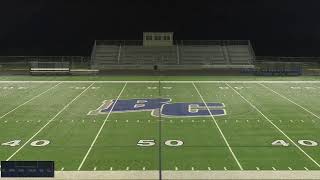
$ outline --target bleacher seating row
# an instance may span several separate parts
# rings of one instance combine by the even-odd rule
[[[254,59],[254,55],[251,49],[252,48],[249,43],[248,45],[176,45],[165,47],[146,47],[139,45],[127,45],[123,46],[119,45],[98,45],[94,48],[95,52],[93,52],[93,67],[101,69],[106,68],[111,65],[229,65],[252,65]]]

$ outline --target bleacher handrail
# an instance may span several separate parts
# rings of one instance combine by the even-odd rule
[[[249,45],[251,41],[247,40],[175,40],[174,43],[174,45]],[[143,44],[143,40],[96,40],[96,45],[120,45],[124,46],[137,45],[142,46]]]

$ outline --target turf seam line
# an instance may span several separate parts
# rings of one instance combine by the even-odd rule
[[[223,133],[217,122],[211,112],[208,106],[203,97],[194,83],[192,83],[195,89],[199,95],[201,99],[205,105],[216,126],[222,137],[228,148],[230,152],[240,169],[241,170],[243,170],[243,168],[239,161],[238,160],[238,159],[234,153],[228,142]]]
[[[57,117],[67,108],[75,101],[84,93],[95,83],[93,83],[90,85],[78,95],[66,105],[53,117],[43,126],[26,142],[16,151],[8,158],[7,159],[6,161],[8,161],[13,157],[21,150],[35,137],[47,126]]]
[[[159,121],[158,125],[159,125],[158,129],[159,133],[159,149],[157,150],[159,150],[158,154],[159,152],[159,180],[162,180],[162,128],[161,113],[159,113]],[[158,87],[159,99],[161,96],[161,81],[159,81],[158,83]]]
[[[98,132],[90,146],[81,163],[78,168],[78,170],[79,172],[85,162],[93,147],[99,136],[102,131],[102,130],[106,123],[112,111],[120,97],[122,93],[127,85],[127,82],[126,82],[123,87],[118,96],[111,108],[108,114],[100,128]]]
[[[243,96],[231,86],[227,83],[225,84],[228,86],[244,100],[253,108],[258,112],[272,125],[282,134],[293,144],[307,157],[314,163],[319,167],[320,167],[320,164],[315,160],[308,154],[299,146],[285,133],[276,125],[266,116],[254,105]]]
[[[292,103],[304,110],[317,118],[320,119],[320,118],[319,116],[315,114],[311,111],[295,102],[292,100],[281,94],[277,92],[271,88],[260,83],[257,83],[260,85],[276,94]]]
[[[35,96],[22,104],[19,105],[13,109],[9,111],[0,117],[0,119],[4,118],[6,116],[19,108],[30,102],[44,94],[49,91],[53,89],[62,83],[61,81],[60,83],[56,84],[56,85],[51,87],[43,92]]]

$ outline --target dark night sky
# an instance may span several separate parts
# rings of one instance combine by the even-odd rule
[[[257,55],[292,56],[320,56],[320,0],[216,0],[202,1],[180,0],[182,1],[168,0],[155,1],[151,0],[89,0],[85,1],[57,0],[0,0],[0,55],[89,55],[94,39],[142,39],[142,31],[175,31],[175,39],[250,39],[254,45]]]

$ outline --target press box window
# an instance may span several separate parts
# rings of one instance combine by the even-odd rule
[[[170,40],[170,36],[163,36],[163,39],[166,40]]]
[[[161,40],[161,36],[155,36],[155,40]]]

